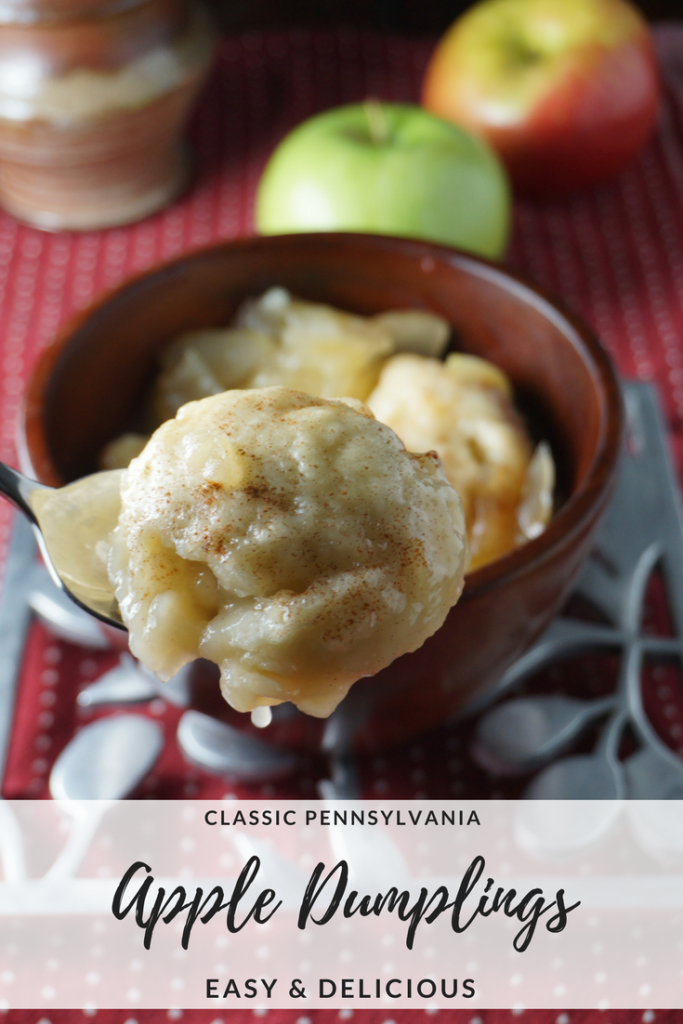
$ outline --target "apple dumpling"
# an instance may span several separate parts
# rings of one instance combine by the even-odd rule
[[[392,311],[370,318],[360,317],[323,304],[295,300],[285,288],[271,288],[259,298],[245,302],[238,311],[233,327],[186,332],[171,343],[161,357],[162,367],[154,388],[154,415],[159,424],[175,414],[184,403],[235,388],[285,386],[324,398],[350,397],[365,400],[376,384],[384,361],[397,351],[414,350],[437,356],[446,348],[451,329],[443,319],[425,311]],[[111,452],[108,458],[116,460],[118,452]]]
[[[358,678],[375,673],[402,654],[416,649],[439,628],[461,592],[469,555],[462,504],[434,452],[412,455],[393,432],[355,399],[326,400],[278,386],[248,390],[233,390],[182,406],[176,417],[160,427],[123,475],[120,520],[114,533],[109,570],[134,654],[163,680],[200,655],[220,665],[222,692],[239,712],[290,700],[309,715],[327,717]]]
[[[535,450],[514,404],[511,383],[502,371],[487,361],[460,353],[451,354],[442,362],[452,330],[444,319],[425,310],[392,310],[365,318],[329,306],[295,299],[286,289],[276,287],[240,306],[232,327],[188,332],[175,339],[161,356],[162,368],[153,388],[154,419],[157,424],[173,417],[183,404],[234,389],[285,386],[327,399],[354,398],[369,402],[377,418],[391,427],[411,452],[438,452],[449,480],[462,497],[473,556],[472,568],[482,567],[542,532],[552,514],[554,463],[548,446],[542,442]],[[145,436],[128,433],[108,444],[101,456],[102,469],[122,468],[145,446]]]
[[[462,498],[472,553],[472,569],[488,563],[543,532],[551,516],[555,466],[547,444],[541,443],[535,452],[514,404],[510,382],[502,371],[489,362],[461,353],[452,353],[444,361],[406,354],[393,357],[385,365],[378,386],[368,398],[368,405],[378,419],[392,428],[410,451],[438,451],[447,476]]]
[[[324,398],[352,397],[364,400],[377,382],[382,364],[395,349],[390,332],[380,324],[324,305],[295,301],[283,288],[272,288],[258,299],[246,302],[239,310],[233,328],[189,332],[179,337],[162,356],[162,371],[156,382],[154,405],[156,416],[161,423],[187,402],[230,389],[279,385],[290,387]]]

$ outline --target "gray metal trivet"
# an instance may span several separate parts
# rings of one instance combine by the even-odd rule
[[[603,613],[611,626],[558,617],[531,650],[511,667],[494,689],[465,711],[479,716],[475,744],[477,758],[494,771],[511,772],[542,769],[527,791],[527,796],[621,797],[646,798],[683,797],[683,763],[658,737],[644,713],[639,682],[645,656],[683,658],[683,531],[677,483],[667,450],[666,431],[653,387],[641,383],[624,384],[628,436],[616,493],[600,528],[595,547],[575,590]],[[8,565],[3,603],[0,609],[0,768],[4,761],[23,646],[30,619],[29,601],[45,623],[50,624],[50,605],[34,568],[35,547],[29,526],[17,519]],[[539,668],[574,654],[619,650],[620,672],[616,693],[593,701],[581,701],[548,694],[497,701]],[[641,634],[643,601],[650,574],[656,565],[663,569],[675,636],[667,638]],[[331,779],[321,783],[320,794],[326,799],[360,796],[353,758],[334,756],[330,759]],[[589,756],[563,758],[544,768],[553,757],[567,750],[588,722],[607,718],[595,751]],[[642,746],[623,764],[615,754],[626,723],[631,724]],[[254,745],[253,755],[258,763],[259,747],[264,748],[267,731]],[[85,615],[80,642],[87,647],[89,627]],[[78,623],[69,619],[70,639],[78,639]],[[55,632],[66,637],[64,623],[55,619]],[[263,782],[263,765],[256,764],[254,779]],[[119,704],[128,702],[123,687]]]
[[[585,724],[607,713],[608,718],[593,756],[566,758],[541,772],[526,791],[527,796],[541,798],[566,797],[581,798],[626,796],[640,799],[683,798],[683,762],[661,740],[642,709],[641,674],[646,656],[683,659],[683,532],[678,488],[667,449],[666,431],[653,387],[632,382],[624,387],[627,419],[627,441],[614,498],[600,528],[594,549],[574,590],[608,618],[610,626],[559,616],[535,645],[509,669],[493,692],[468,710],[478,713],[540,668],[564,658],[582,653],[618,651],[620,663],[618,684],[614,695],[586,702],[542,694],[509,700],[485,712],[477,724],[474,752],[478,760],[495,771],[524,771],[544,764],[570,746]],[[649,636],[642,632],[645,592],[654,568],[663,570],[674,637]],[[615,753],[626,724],[631,724],[641,746],[634,756],[621,763]]]

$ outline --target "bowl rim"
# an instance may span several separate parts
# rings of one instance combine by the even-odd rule
[[[492,261],[458,249],[420,239],[355,232],[312,232],[275,235],[253,235],[216,242],[191,250],[132,275],[113,288],[102,292],[92,303],[70,315],[47,346],[39,354],[29,376],[18,422],[17,447],[22,470],[51,485],[62,485],[51,458],[42,414],[52,372],[73,336],[95,315],[128,291],[157,276],[218,251],[293,246],[304,250],[309,246],[353,248],[359,245],[380,251],[398,249],[403,256],[414,259],[425,268],[432,260],[450,264],[481,279],[486,279],[519,298],[559,325],[602,390],[603,413],[592,459],[583,480],[554,515],[545,531],[502,557],[468,574],[462,599],[477,595],[527,574],[567,547],[600,513],[611,494],[622,449],[624,421],[622,392],[612,360],[592,329],[553,296],[518,273]],[[42,467],[36,475],[35,465]]]

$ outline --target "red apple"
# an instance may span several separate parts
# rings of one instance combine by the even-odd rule
[[[440,42],[427,69],[423,87],[423,105],[431,111],[483,136],[502,157],[519,192],[540,197],[551,197],[583,189],[611,177],[630,161],[652,132],[656,122],[659,86],[655,53],[647,25],[635,8],[624,0],[483,0],[458,19]]]

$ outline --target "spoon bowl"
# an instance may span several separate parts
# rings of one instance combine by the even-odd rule
[[[0,493],[13,503],[29,520],[36,534],[43,558],[56,584],[78,605],[110,626],[125,629],[107,570],[109,545],[108,538],[116,525],[120,509],[120,488],[121,470],[97,473],[60,488],[52,488],[33,481],[0,462]]]

